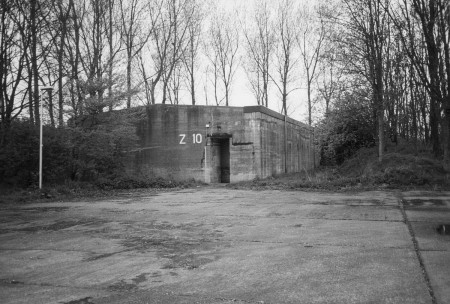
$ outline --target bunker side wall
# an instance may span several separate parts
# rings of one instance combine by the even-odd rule
[[[285,173],[285,158],[288,173],[298,172],[314,169],[313,138],[312,128],[296,121],[291,119],[287,119],[286,124],[286,146],[287,150],[285,150],[285,122],[282,115],[271,115],[271,113],[257,112],[245,113],[245,117],[246,121],[250,121],[254,128],[255,147],[254,148],[258,155],[259,168],[256,170],[259,177],[263,178],[280,174]]]

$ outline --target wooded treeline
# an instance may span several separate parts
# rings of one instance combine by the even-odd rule
[[[386,140],[397,142],[399,138],[431,146],[435,156],[450,162],[450,3],[446,0],[337,0],[333,1],[255,0],[245,7],[230,9],[216,1],[194,0],[1,0],[0,75],[0,143],[3,144],[15,120],[26,120],[33,125],[38,125],[41,118],[39,99],[42,92],[45,123],[53,127],[64,127],[70,118],[144,104],[169,103],[232,105],[232,90],[238,70],[244,71],[256,104],[275,108],[286,114],[300,105],[305,108],[308,124],[317,123],[321,132],[321,144],[334,153],[338,145],[351,145],[351,150],[377,142],[381,161]],[[53,99],[39,89],[43,86],[53,86]],[[368,129],[363,141],[357,138],[362,129]],[[306,92],[304,98],[299,97],[299,91]]]
[[[329,120],[342,129],[342,119],[345,115],[346,107],[355,113],[349,117],[350,121],[367,109],[365,122],[372,124],[378,149],[379,160],[382,160],[386,139],[396,143],[401,138],[412,142],[416,148],[420,144],[431,145],[434,156],[443,158],[448,165],[450,158],[450,94],[450,55],[449,51],[450,31],[450,2],[443,0],[343,0],[327,19],[335,28],[330,38],[330,44],[335,50],[324,54],[325,60],[331,62],[324,66],[326,72],[319,89],[326,102],[326,110],[330,100],[335,113],[344,114],[339,117],[333,117]],[[355,103],[364,104],[364,108],[354,107]],[[359,132],[349,132],[354,136]]]

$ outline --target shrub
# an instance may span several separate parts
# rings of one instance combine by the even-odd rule
[[[36,181],[38,176],[39,156],[39,129],[27,121],[14,121],[8,130],[1,130],[5,133],[0,136],[3,140],[0,150],[0,180],[2,183],[14,186],[28,186],[34,181]]]
[[[122,173],[126,147],[132,147],[136,140],[135,129],[132,124],[121,123],[117,117],[112,117],[115,123],[111,125],[99,124],[88,128],[81,126],[75,127],[55,128],[48,126],[44,126],[43,147],[43,177],[45,183],[57,184],[63,183],[67,180],[86,181],[94,181],[99,178]],[[15,187],[23,187],[36,186],[38,182],[39,166],[39,127],[31,124],[27,121],[14,121],[7,133],[0,134],[3,141],[0,151],[0,183]]]
[[[360,149],[364,147],[371,147],[375,145],[374,124],[372,114],[370,110],[369,101],[362,91],[358,93],[346,94],[343,99],[337,101],[333,109],[327,115],[317,127],[317,132],[319,140],[319,146],[321,157],[321,165],[340,165],[347,159],[354,155]]]

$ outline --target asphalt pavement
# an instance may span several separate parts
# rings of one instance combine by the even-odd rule
[[[131,192],[115,198],[64,202],[40,202],[0,206],[0,303],[56,303],[71,304],[94,303],[380,303],[450,303],[450,235],[443,224],[450,224],[450,192],[396,191],[379,191],[352,193],[281,191],[249,191],[210,186],[178,191],[156,193],[152,191]]]

